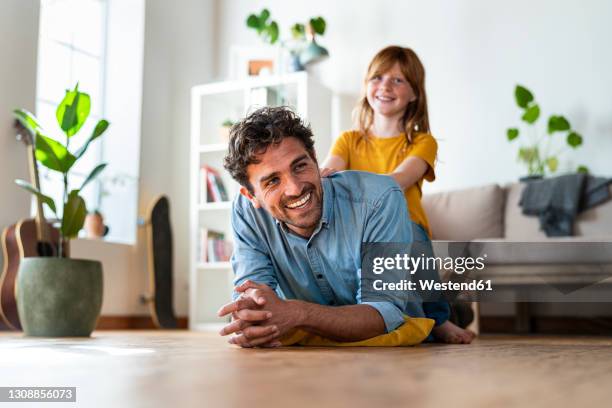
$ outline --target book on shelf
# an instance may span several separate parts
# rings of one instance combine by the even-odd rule
[[[215,169],[207,165],[202,165],[200,171],[200,203],[223,202],[229,201],[229,197],[223,181],[218,171]]]
[[[200,228],[200,261],[203,263],[224,262],[228,262],[232,254],[233,246],[231,242],[225,240],[225,234],[221,232],[216,231],[205,228]]]

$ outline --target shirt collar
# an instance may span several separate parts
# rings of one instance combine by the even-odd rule
[[[322,213],[321,224],[327,228],[333,219],[333,215],[334,193],[333,185],[329,177],[325,177],[321,179],[322,184],[323,196],[323,205]]]

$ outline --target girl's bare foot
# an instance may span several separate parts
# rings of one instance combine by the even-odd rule
[[[469,344],[476,337],[475,333],[469,330],[463,329],[457,326],[453,322],[447,321],[442,324],[436,327],[432,331],[432,333],[436,339],[445,343],[454,344]]]

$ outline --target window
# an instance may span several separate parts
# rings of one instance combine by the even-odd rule
[[[91,144],[87,152],[72,169],[70,188],[76,188],[99,162],[107,162],[108,166],[95,182],[88,185],[82,193],[89,211],[97,210],[102,213],[110,231],[105,239],[118,242],[134,243],[136,234],[137,200],[140,139],[140,118],[142,79],[142,62],[144,31],[144,0],[41,0],[36,105],[36,114],[48,135],[64,142],[63,135],[55,117],[55,109],[64,96],[66,89],[72,89],[78,81],[80,91],[90,94],[91,110],[89,118],[77,136],[70,139],[70,150],[74,151],[84,142],[99,119],[106,118],[112,124],[104,136]],[[40,167],[42,190],[61,204],[63,182],[58,174]]]

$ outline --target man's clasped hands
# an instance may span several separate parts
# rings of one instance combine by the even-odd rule
[[[231,314],[232,318],[231,323],[222,328],[220,332],[221,335],[235,335],[227,342],[243,347],[277,347],[281,346],[280,338],[290,330],[298,326],[300,319],[300,309],[296,301],[280,299],[275,291],[266,285],[247,280],[234,289],[240,295],[236,300],[223,306],[217,313],[221,317]]]

